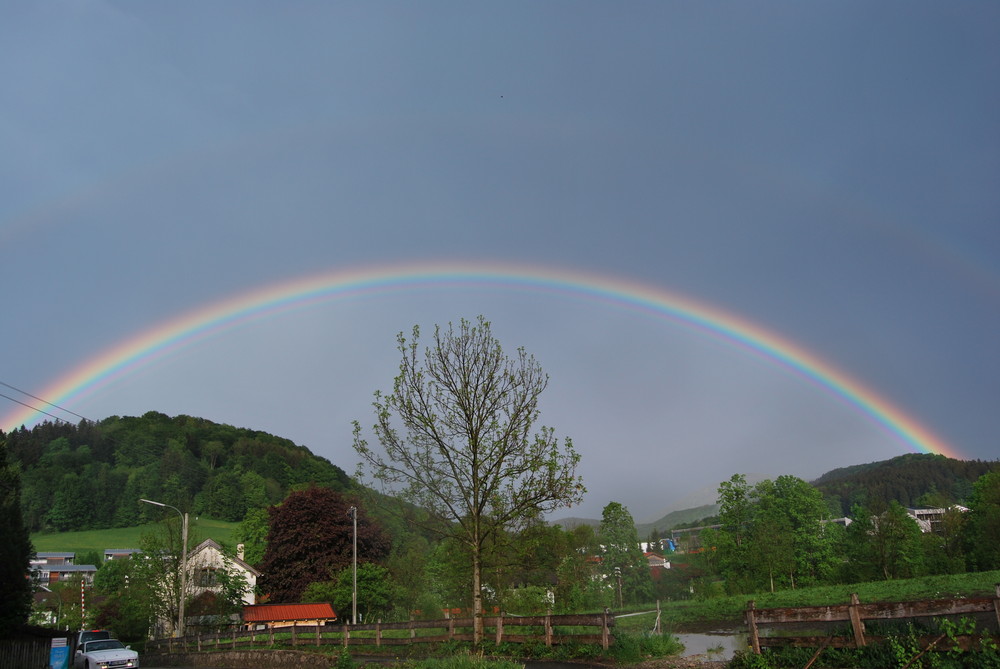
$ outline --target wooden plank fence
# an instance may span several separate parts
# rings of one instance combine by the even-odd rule
[[[222,633],[191,635],[180,638],[155,639],[147,642],[146,649],[154,653],[175,653],[272,647],[276,644],[296,646],[313,645],[372,646],[376,648],[453,641],[474,641],[472,617],[394,623],[306,625],[275,627],[259,630],[232,629]],[[484,638],[499,644],[540,642],[549,647],[569,643],[596,644],[607,650],[613,643],[614,616],[609,612],[591,615],[493,616],[483,618]],[[568,628],[585,628],[583,632]]]
[[[66,639],[68,632],[25,625],[21,625],[10,631],[6,638],[0,640],[0,667],[5,668],[9,667],[21,669],[44,669],[50,666],[50,654],[54,639]]]
[[[794,646],[823,648],[827,647],[858,648],[885,640],[866,633],[865,622],[951,616],[992,614],[990,622],[1000,629],[1000,584],[997,584],[994,597],[941,599],[900,602],[883,602],[861,603],[856,594],[852,594],[850,603],[842,605],[756,609],[754,601],[748,602],[744,620],[747,625],[750,644],[754,652],[758,654],[766,647]],[[761,628],[779,628],[784,625],[801,624],[825,625],[831,623],[850,624],[851,636],[798,636],[782,634],[767,636],[762,635]],[[921,637],[923,647],[936,647],[943,650],[956,646],[966,649],[974,647],[979,636],[956,636],[953,643],[941,644],[945,635]],[[1000,641],[1000,636],[993,634],[993,641]]]

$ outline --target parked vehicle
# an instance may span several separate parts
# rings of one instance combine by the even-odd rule
[[[100,639],[83,642],[78,648],[74,658],[74,669],[134,669],[139,667],[138,653],[116,639]]]
[[[82,630],[76,633],[71,640],[72,644],[71,649],[71,653],[75,656],[77,650],[79,650],[85,642],[93,640],[109,639],[113,637],[109,630],[91,629],[89,630]]]

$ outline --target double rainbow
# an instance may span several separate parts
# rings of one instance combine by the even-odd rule
[[[559,295],[605,303],[642,312],[682,324],[751,351],[802,376],[857,408],[915,451],[959,457],[955,449],[873,390],[800,346],[741,317],[658,287],[603,275],[532,266],[506,264],[432,263],[371,267],[322,273],[266,286],[185,313],[119,343],[70,370],[37,394],[62,407],[179,349],[249,321],[316,304],[369,295],[448,286],[486,286]],[[35,409],[21,407],[0,423],[6,431],[43,420],[45,406]]]

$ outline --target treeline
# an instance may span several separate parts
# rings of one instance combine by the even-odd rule
[[[844,523],[830,521],[829,508],[818,488],[792,476],[783,476],[751,486],[741,474],[719,485],[719,515],[715,526],[702,532],[699,539],[706,555],[705,566],[729,594],[854,582],[884,580],[1000,569],[1000,470],[994,465],[993,471],[985,473],[973,483],[963,509],[945,505],[929,527],[921,528],[900,502],[873,495],[853,506]]]
[[[975,481],[988,472],[996,470],[1000,465],[997,461],[959,460],[936,454],[907,454],[889,460],[836,469],[825,474],[812,483],[821,493],[833,513],[842,516],[850,515],[852,508],[858,505],[895,501],[904,507],[941,507],[956,503],[962,503],[970,497]]]
[[[354,485],[344,470],[285,438],[183,415],[174,417],[151,411],[140,417],[110,417],[96,423],[84,421],[77,425],[45,422],[30,429],[20,428],[0,437],[5,438],[11,461],[20,467],[22,487],[21,500],[25,524],[30,532],[99,529],[134,526],[157,516],[155,508],[137,503],[140,498],[154,499],[197,514],[230,521],[242,521],[247,511],[279,503],[294,486],[311,483],[342,491]]]

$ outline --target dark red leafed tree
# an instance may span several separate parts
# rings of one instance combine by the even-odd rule
[[[351,506],[358,506],[357,527],[358,561],[380,563],[389,555],[391,541],[380,525],[368,517],[355,500],[328,488],[311,487],[304,490],[293,492],[279,505],[269,508],[269,528],[264,558],[258,567],[261,573],[258,583],[258,590],[272,602],[299,602],[305,588],[312,582],[331,580],[336,573],[352,564],[353,548],[353,521],[349,511]]]

